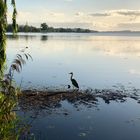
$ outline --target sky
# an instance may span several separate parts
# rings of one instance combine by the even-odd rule
[[[28,23],[29,25],[33,25],[39,27],[41,23],[46,22],[49,26],[58,27],[63,27],[67,28],[68,27],[73,28],[77,27],[84,28],[88,28],[93,30],[104,31],[125,30],[129,30],[140,31],[140,0],[16,0],[18,15],[17,19],[18,23],[19,24],[23,24],[21,25]],[[9,4],[8,21],[11,22],[11,18],[12,12],[11,6]]]

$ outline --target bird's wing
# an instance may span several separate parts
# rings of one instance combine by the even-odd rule
[[[75,87],[79,88],[79,86],[76,80],[74,79],[72,79],[72,83]]]

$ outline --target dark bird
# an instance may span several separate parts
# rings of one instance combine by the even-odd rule
[[[68,89],[70,89],[70,87],[72,86],[68,85]]]
[[[73,72],[72,72],[68,74],[71,74],[71,78],[70,79],[72,83],[72,85],[79,89],[79,86],[76,80],[74,79],[73,78]]]

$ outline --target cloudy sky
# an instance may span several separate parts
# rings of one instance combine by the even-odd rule
[[[140,30],[140,0],[16,0],[17,4],[18,14],[18,24],[25,24],[27,21],[29,25],[31,24],[35,26],[39,26],[41,22],[46,22],[49,26],[60,27],[76,27],[89,28],[91,29],[103,31],[108,30]],[[8,19],[10,23],[11,12],[11,8],[9,8]]]

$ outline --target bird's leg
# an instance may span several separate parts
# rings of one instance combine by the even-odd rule
[[[73,92],[75,92],[74,84],[73,86],[72,84],[73,88]]]
[[[77,91],[78,93],[79,89],[78,87],[76,91]]]

